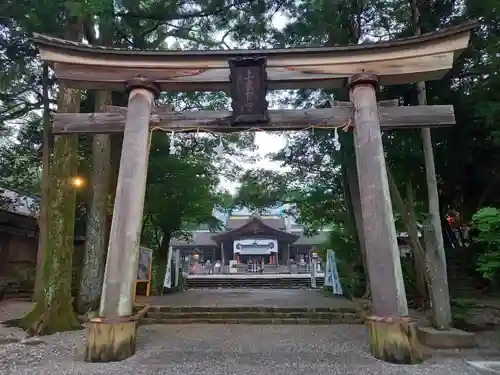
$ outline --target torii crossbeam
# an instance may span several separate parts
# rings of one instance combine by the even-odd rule
[[[346,125],[353,116],[353,106],[337,106],[330,108],[299,110],[269,110],[270,120],[267,124],[258,124],[254,127],[248,126],[234,125],[230,124],[231,111],[223,111],[172,112],[170,108],[162,106],[153,109],[150,122],[150,128],[156,130],[184,132],[192,132],[205,131],[227,133],[237,132],[251,129],[267,131],[290,131],[306,129],[311,127],[322,128],[336,127]],[[379,114],[382,129],[410,129],[426,127],[436,127],[449,126],[455,123],[453,106],[449,105],[427,106],[380,107]],[[127,107],[110,107],[108,113],[58,113],[54,115],[53,128],[54,134],[72,134],[123,133],[125,128]]]

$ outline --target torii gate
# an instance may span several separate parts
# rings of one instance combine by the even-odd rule
[[[375,98],[379,85],[393,85],[439,79],[451,68],[455,58],[468,46],[471,31],[477,23],[471,22],[416,37],[374,44],[334,47],[251,50],[187,51],[141,51],[98,47],[37,35],[33,38],[44,61],[50,63],[57,77],[66,87],[105,90],[126,90],[129,94],[128,107],[107,113],[81,114],[56,114],[53,125],[55,134],[124,132],[124,138],[99,317],[90,321],[87,354],[88,361],[122,360],[134,354],[137,323],[132,316],[133,290],[136,273],[141,221],[146,183],[150,127],[176,131],[204,131],[232,132],[251,129],[268,130],[298,130],[307,128],[339,126],[352,120],[353,124],[369,275],[373,302],[373,316],[368,318],[373,356],[387,361],[413,363],[420,361],[422,356],[415,333],[415,322],[409,319],[389,190],[380,129],[397,129],[442,126],[454,124],[453,106],[379,107]],[[267,89],[313,88],[331,88],[345,85],[350,89],[351,107],[339,106],[325,109],[268,111],[265,95]],[[233,111],[172,112],[165,108],[154,108],[154,98],[162,91],[223,91],[231,92]]]

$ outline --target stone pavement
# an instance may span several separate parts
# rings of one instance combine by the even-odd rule
[[[336,298],[325,296],[322,291],[312,290],[290,289],[191,289],[182,293],[168,294],[163,296],[141,297],[138,296],[138,301],[143,302],[147,302],[153,305],[178,306],[201,306],[205,307],[218,306],[231,307],[229,306],[243,307],[247,306],[270,307],[314,307],[318,308],[323,307],[338,308],[342,307],[351,308],[357,307],[355,303],[342,297]]]

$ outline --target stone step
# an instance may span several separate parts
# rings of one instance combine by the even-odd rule
[[[239,313],[237,312],[246,313],[256,312],[259,313],[340,313],[357,313],[359,310],[354,307],[304,307],[284,307],[262,306],[152,306],[148,309],[148,313],[160,312],[183,313]]]
[[[360,316],[356,313],[322,312],[249,312],[193,312],[189,313],[163,312],[150,312],[148,311],[145,317],[147,318],[163,320],[170,319],[299,319],[356,319]]]
[[[165,319],[142,318],[140,322],[141,325],[158,324],[179,324],[238,324],[261,325],[321,325],[344,324],[363,324],[363,319],[357,318],[318,319],[314,318],[262,318],[258,319],[250,318],[223,318],[218,319],[202,318]]]
[[[311,283],[310,278],[232,278],[222,278],[200,277],[195,278],[187,278],[187,287],[191,289],[202,288],[207,288],[211,289],[216,288],[283,288],[289,289],[298,288],[311,288]],[[317,286],[323,286],[324,278],[317,278]]]

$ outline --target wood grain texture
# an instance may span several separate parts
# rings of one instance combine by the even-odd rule
[[[225,111],[169,112],[165,111],[162,107],[153,111],[149,127],[156,130],[194,132],[204,129],[216,132],[236,132],[253,128],[248,126],[234,126],[230,125],[231,111]],[[301,130],[313,126],[318,127],[323,126],[327,127],[347,125],[353,114],[353,106],[342,106],[333,108],[298,110],[269,110],[270,120],[269,124],[258,124],[256,129],[268,131]],[[449,126],[455,123],[453,105],[440,105],[438,106],[430,106],[380,107],[380,124],[383,130],[394,129],[409,129],[425,127],[436,127]],[[126,108],[111,107],[108,113],[98,113],[88,114],[78,113],[72,114],[60,113],[54,114],[53,129],[54,134],[93,133],[119,133],[124,131],[126,114]]]
[[[64,80],[69,87],[114,90],[122,90],[127,80],[139,75],[157,83],[162,90],[173,91],[229,91],[229,76],[228,59],[236,57],[248,58],[261,57],[266,58],[269,89],[310,88],[330,88],[343,86],[345,79],[353,74],[369,71],[377,74],[382,85],[391,85],[439,79],[451,68],[454,60],[468,45],[471,31],[478,25],[474,21],[465,24],[410,38],[380,43],[330,47],[276,49],[258,50],[178,51],[146,51],[105,48],[80,44],[36,34],[33,39],[39,50],[44,61],[51,63],[58,79]]]
[[[137,273],[139,246],[147,172],[149,152],[149,123],[153,101],[153,92],[143,89],[133,89],[130,93],[122,150],[109,242],[106,266],[99,316],[105,317],[128,316],[132,315],[133,295]]]
[[[369,329],[370,336],[371,352],[375,358],[391,363],[398,364],[420,364],[423,360],[423,351],[417,336],[417,323],[412,318],[406,317],[396,319],[370,316],[366,318],[365,322]]]
[[[400,317],[408,314],[407,304],[393,215],[392,204],[389,189],[384,152],[382,143],[375,89],[372,84],[362,83],[351,88],[350,93],[351,100],[355,105],[354,124],[354,140],[361,201],[362,215],[367,257],[367,266],[369,274],[374,314],[378,316],[395,317]]]
[[[136,343],[137,321],[133,316],[131,319],[112,322],[108,322],[99,318],[91,319],[87,324],[88,329],[87,344],[84,358],[86,362],[105,362],[122,361],[134,355],[136,351]]]

